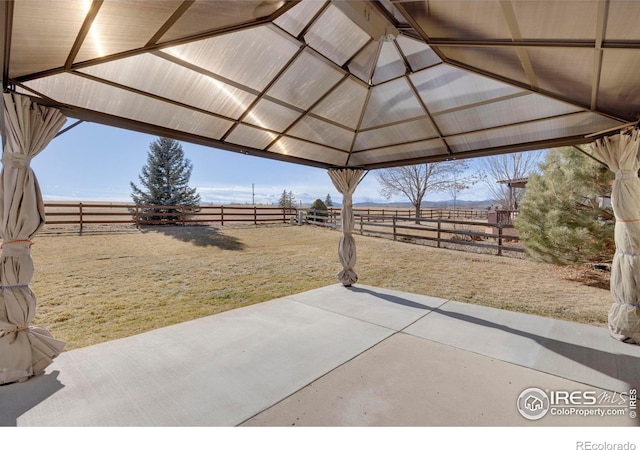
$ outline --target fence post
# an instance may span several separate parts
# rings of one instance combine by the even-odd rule
[[[83,229],[83,206],[81,202],[79,204],[79,214],[80,230],[80,234],[82,233]]]
[[[254,208],[254,225],[257,225],[257,208],[254,204],[253,210]],[[285,222],[286,224],[286,219]]]
[[[498,225],[498,251],[497,255],[500,256],[502,256],[502,242],[503,230],[502,225],[500,222]]]
[[[180,209],[182,220],[182,225],[183,227],[186,226],[186,209],[184,205],[180,205]]]
[[[140,229],[140,219],[139,206],[137,203],[135,206],[135,218],[136,228],[139,229]]]
[[[392,216],[393,228],[393,240],[395,241],[397,240],[396,233],[396,215]]]
[[[221,226],[224,226],[224,209],[223,205],[220,205],[220,214]]]
[[[361,214],[360,219],[360,233],[362,236],[363,232],[363,217]]]
[[[441,223],[440,219],[438,219],[437,224],[437,248],[441,248]]]

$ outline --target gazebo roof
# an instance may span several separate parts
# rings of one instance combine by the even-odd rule
[[[636,79],[640,66],[640,2],[607,0],[545,1],[422,0],[376,1],[234,1],[32,0],[1,2],[0,10],[3,86],[58,108],[67,116],[170,137],[208,146],[320,167],[357,167],[367,169],[586,143],[589,135],[639,120],[640,86]]]

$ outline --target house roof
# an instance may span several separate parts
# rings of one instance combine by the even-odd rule
[[[511,188],[525,188],[528,181],[528,177],[524,177],[526,178],[511,179],[505,180],[501,180],[495,181],[498,183],[502,184],[506,184]]]
[[[315,166],[375,168],[586,143],[594,138],[584,136],[638,121],[640,111],[640,86],[636,79],[640,63],[640,2],[607,0],[545,1],[422,0],[378,1],[304,1],[110,0],[32,0],[0,2],[3,86],[56,107],[70,117],[161,135],[212,147]]]

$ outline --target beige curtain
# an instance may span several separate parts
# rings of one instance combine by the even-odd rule
[[[363,169],[329,169],[328,173],[335,187],[343,196],[341,213],[342,235],[339,244],[339,256],[343,269],[336,276],[344,286],[350,286],[359,280],[353,269],[356,263],[356,247],[352,232],[354,225],[354,220],[352,204],[352,196],[357,186],[364,174]]]
[[[4,109],[2,170],[0,174],[0,236],[2,243],[0,264],[0,384],[26,380],[31,376],[41,373],[63,349],[65,343],[54,339],[47,330],[29,326],[36,313],[36,298],[29,285],[34,272],[34,268],[30,252],[30,240],[44,223],[44,206],[36,177],[29,164],[31,159],[42,151],[64,124],[66,119],[59,111],[34,104],[27,98],[6,92],[3,96]]]
[[[611,291],[614,301],[610,309],[608,319],[610,331],[613,337],[624,342],[640,344],[640,263],[640,180],[637,175],[640,165],[638,158],[640,138],[636,129],[630,132],[622,132],[617,135],[601,138],[591,144],[594,153],[601,158],[616,175],[612,188],[612,205],[616,219],[615,232],[616,252],[613,259],[611,274]]]

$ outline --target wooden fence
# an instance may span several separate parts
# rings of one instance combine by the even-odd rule
[[[525,249],[521,246],[513,224],[484,221],[452,220],[445,218],[424,218],[406,217],[388,214],[366,214],[361,211],[354,211],[355,221],[354,232],[362,234],[384,237],[395,240],[401,240],[420,244],[431,243],[440,248],[447,248],[460,246],[487,249],[502,257],[505,252],[524,253]],[[339,214],[336,210],[322,211],[309,210],[305,215],[305,223],[339,228]],[[447,217],[449,213],[443,210],[440,217]]]
[[[218,223],[222,225],[242,223],[247,224],[261,224],[288,223],[297,217],[297,209],[252,205],[226,205],[193,207],[148,205],[142,206],[124,203],[59,203],[47,202],[45,205],[46,225],[77,225],[81,233],[89,225],[134,225],[139,228],[146,225],[170,224],[179,225]]]
[[[77,226],[81,233],[89,226],[122,225],[141,227],[146,225],[169,224],[184,226],[194,224],[218,224],[222,225],[243,224],[310,223],[338,228],[340,208],[331,208],[327,211],[311,211],[260,205],[224,205],[191,207],[146,205],[142,206],[125,203],[84,203],[46,202],[45,207],[48,226],[65,225]],[[487,221],[488,210],[465,210],[423,209],[416,225],[415,210],[407,208],[354,208],[356,223],[355,232],[418,243],[430,242],[439,247],[450,245],[474,246],[494,250],[501,256],[504,252],[523,252],[522,247],[512,246],[518,239],[512,224]]]
[[[444,209],[424,208],[420,210],[420,217],[427,219],[449,219],[453,220],[466,219],[487,219],[489,210],[483,209]],[[415,208],[372,208],[354,207],[353,210],[355,215],[363,215],[371,221],[376,216],[381,216],[385,218],[396,217],[416,218]],[[339,213],[340,208],[331,207],[328,211],[332,214]]]
[[[204,223],[218,223],[222,225],[236,223],[266,224],[271,223],[289,223],[298,219],[298,208],[283,208],[274,206],[256,205],[202,205],[195,208],[178,206],[161,206],[153,205],[137,206],[131,203],[97,203],[45,202],[45,209],[48,225],[77,225],[81,232],[87,225],[104,225],[115,224],[143,226],[169,223],[177,225]],[[423,209],[420,217],[427,219],[487,219],[487,210],[467,210]],[[411,208],[354,208],[354,213],[363,215],[367,221],[373,221],[375,216],[381,216],[385,220],[395,216],[408,218],[415,217],[415,211]],[[330,217],[335,217],[339,212],[340,208],[329,208]]]

